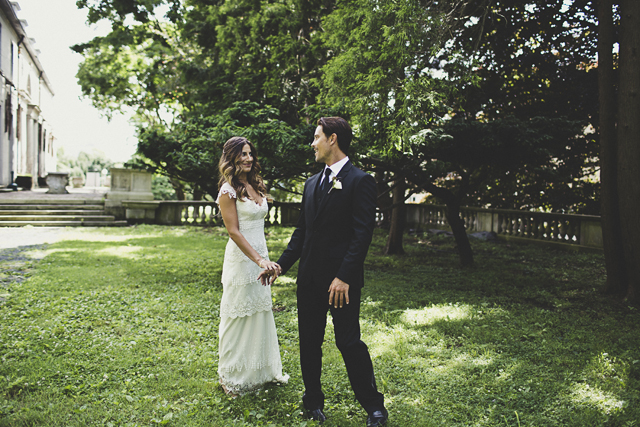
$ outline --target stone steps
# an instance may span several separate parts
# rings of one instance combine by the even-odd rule
[[[9,200],[0,200],[0,227],[17,227],[29,225],[33,226],[62,227],[89,226],[127,226],[127,221],[116,221],[114,216],[105,214],[104,205],[104,200],[100,198],[88,198],[46,197],[42,196],[29,198],[13,198]]]
[[[73,209],[66,210],[52,209],[29,210],[25,209],[6,209],[0,206],[0,216],[56,216],[65,215],[87,216],[104,215],[104,210],[98,209],[85,210]]]
[[[8,211],[40,211],[45,210],[68,211],[104,211],[104,205],[97,205],[93,204],[89,205],[64,205],[42,204],[32,204],[20,205],[11,203],[13,204],[0,204],[0,213]]]
[[[72,227],[91,226],[95,227],[106,226],[128,226],[127,222],[123,220],[119,221],[114,220],[110,221],[59,221],[0,221],[0,227],[20,227],[24,226],[45,227]]]
[[[106,215],[59,215],[55,214],[33,215],[0,215],[0,224],[4,221],[80,221],[112,221],[116,219],[112,216]]]
[[[104,200],[99,198],[64,198],[64,199],[48,196],[45,194],[30,198],[11,198],[4,199],[0,196],[0,205],[45,205],[49,206],[54,205],[54,206],[71,205],[75,206],[82,205],[89,205],[104,206]]]

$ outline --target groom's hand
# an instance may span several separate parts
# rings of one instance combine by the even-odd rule
[[[345,282],[336,277],[332,282],[329,289],[329,305],[333,305],[335,309],[336,308],[342,308],[344,303],[349,304],[349,285]]]
[[[276,271],[264,270],[259,274],[258,278],[258,282],[259,280],[263,286],[270,286],[275,280],[278,276],[278,274]]]

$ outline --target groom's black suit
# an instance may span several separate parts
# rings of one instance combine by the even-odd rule
[[[322,345],[326,323],[326,312],[330,309],[333,319],[337,347],[341,351],[356,398],[368,413],[384,409],[383,395],[377,391],[372,364],[366,344],[360,340],[359,314],[361,290],[364,284],[364,261],[370,244],[375,223],[376,187],[374,178],[347,162],[339,172],[337,178],[341,183],[342,189],[335,188],[316,198],[322,173],[312,176],[305,184],[299,220],[287,248],[278,261],[284,273],[300,258],[297,286],[301,368],[306,391],[303,397],[304,407],[311,410],[324,408],[324,400],[320,380],[322,360]],[[336,276],[348,284],[350,303],[338,308],[329,305],[329,287]]]

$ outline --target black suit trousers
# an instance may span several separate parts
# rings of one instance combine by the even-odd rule
[[[324,408],[324,396],[321,385],[322,351],[327,315],[327,311],[331,311],[337,348],[341,352],[352,388],[358,401],[368,413],[384,409],[384,397],[377,390],[372,362],[366,344],[361,340],[359,320],[361,289],[350,287],[349,292],[350,303],[336,309],[328,304],[328,285],[320,286],[314,282],[304,285],[298,284],[297,293],[301,368],[305,389],[303,400],[304,407],[309,410]]]

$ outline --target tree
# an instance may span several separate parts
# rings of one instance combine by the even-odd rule
[[[260,149],[268,185],[286,189],[295,187],[294,182],[312,170],[309,155],[303,161],[299,154],[305,152],[311,139],[311,125],[320,111],[314,108],[316,91],[310,83],[317,75],[326,55],[317,38],[321,16],[330,10],[333,2],[292,0],[273,2],[238,0],[223,2],[191,0],[188,8],[179,8],[179,1],[143,0],[128,1],[102,0],[96,5],[78,4],[89,8],[92,19],[111,19],[113,31],[107,36],[74,48],[86,55],[78,76],[85,94],[91,98],[96,106],[109,113],[127,107],[136,109],[139,127],[140,152],[146,155],[146,167],[166,173],[176,183],[185,180],[194,184],[194,188],[212,190],[204,181],[216,175],[218,150],[212,149],[230,136],[228,130],[249,137]],[[163,3],[172,5],[167,21],[155,18],[154,8]],[[171,122],[162,121],[162,111],[170,111]],[[128,16],[133,16],[133,23],[123,24]],[[255,122],[258,118],[267,121],[259,125]],[[276,129],[283,131],[278,141]],[[205,166],[204,159],[213,163]],[[210,126],[221,126],[218,131]]]
[[[640,250],[638,243],[640,236],[640,225],[637,214],[640,208],[640,139],[640,2],[632,0],[621,0],[620,5],[621,16],[619,81],[617,139],[618,143],[618,172],[617,179],[619,202],[620,221],[623,232],[623,246],[627,280],[627,298],[634,301],[639,299],[638,290],[640,286]]]
[[[640,116],[640,54],[637,48],[640,44],[640,6],[638,2],[623,0],[619,2],[620,33],[619,44],[619,86],[616,94],[612,76],[615,69],[612,52],[615,40],[613,2],[609,0],[600,0],[598,4],[599,30],[599,62],[600,124],[602,175],[602,225],[607,275],[607,292],[625,297],[630,301],[637,301],[640,282],[640,269],[637,262],[638,257],[637,240],[640,236],[640,226],[637,222],[638,197],[640,197],[640,187],[638,177],[640,173],[640,149],[637,144],[640,137],[640,126],[637,121]]]
[[[167,176],[173,180],[191,183],[198,194],[205,193],[215,198],[217,194],[218,163],[224,142],[232,136],[243,136],[254,142],[260,159],[264,178],[272,184],[285,178],[302,176],[307,170],[308,148],[300,144],[300,140],[309,140],[311,129],[307,129],[307,134],[301,133],[301,128],[292,128],[278,118],[278,110],[271,108],[262,108],[256,103],[244,101],[235,103],[219,115],[203,117],[198,121],[194,120],[184,123],[175,124],[170,131],[161,126],[148,127],[141,132],[138,150],[144,157],[140,164],[149,169]]]
[[[324,100],[336,103],[347,99],[361,140],[367,141],[369,152],[367,160],[378,173],[389,171],[395,185],[405,179],[410,188],[419,188],[431,193],[447,204],[447,219],[454,232],[463,265],[471,264],[473,258],[459,210],[463,203],[530,209],[542,207],[558,211],[576,208],[594,208],[583,194],[594,191],[595,186],[583,179],[595,171],[595,139],[585,132],[592,112],[584,102],[588,97],[587,83],[594,74],[587,74],[595,53],[580,46],[579,35],[588,34],[587,46],[593,47],[593,38],[589,32],[595,24],[582,12],[590,10],[588,2],[566,2],[559,0],[540,5],[522,0],[510,3],[409,1],[404,3],[360,1],[342,3],[325,21],[327,43],[335,55],[324,68]],[[566,51],[553,50],[565,45]],[[399,246],[388,241],[389,248]]]
[[[622,244],[622,229],[619,220],[619,213],[617,181],[617,153],[615,89],[614,80],[614,63],[612,51],[614,43],[613,5],[611,0],[599,0],[598,5],[598,28],[599,32],[598,53],[599,61],[598,68],[599,104],[600,176],[602,189],[601,204],[601,223],[603,234],[603,242],[607,275],[607,292],[614,294],[624,294],[626,290],[626,268],[624,262],[624,252]]]
[[[464,53],[443,66],[451,76],[458,73],[457,61],[477,60],[478,67],[473,72],[477,79],[474,84],[466,84],[460,88],[460,96],[455,101],[452,114],[471,120],[488,121],[511,116],[524,120],[534,117],[565,118],[570,128],[575,121],[582,121],[585,130],[596,126],[598,114],[597,105],[593,100],[597,95],[596,72],[597,20],[594,14],[593,0],[553,0],[542,2],[533,2],[529,0],[516,0],[507,2],[491,2],[487,8],[471,1],[461,8],[460,14],[468,24],[457,28],[451,40],[451,48]],[[598,140],[596,134],[585,132],[585,137],[574,139],[571,147],[558,146],[555,150],[556,161],[531,165],[521,175],[497,176],[488,188],[474,195],[469,202],[479,206],[514,209],[535,209],[540,207],[555,212],[599,213],[599,184],[595,176],[598,170]]]
[[[104,169],[108,169],[114,166],[114,162],[106,158],[105,154],[103,152],[94,150],[94,152],[90,154],[85,152],[80,152],[76,159],[65,156],[63,148],[59,148],[57,152],[58,162],[58,166],[60,170],[70,172],[72,176],[86,176],[87,172],[100,172]]]
[[[107,36],[95,38],[89,42],[72,46],[72,49],[85,57],[76,75],[84,96],[88,97],[96,107],[110,117],[115,113],[124,113],[126,108],[135,113],[134,119],[142,126],[164,124],[163,112],[168,117],[181,113],[185,104],[186,94],[178,69],[179,65],[191,54],[190,45],[181,38],[175,23],[157,18],[152,14],[154,6],[162,1],[146,1],[144,5],[125,7],[136,2],[123,2],[116,0],[102,0],[108,4],[89,7],[89,20],[93,23],[102,17],[112,19],[112,30]],[[139,21],[125,25],[123,12],[131,10]],[[88,7],[85,1],[79,1],[79,6]]]
[[[438,8],[438,2],[414,0],[399,4],[390,1],[374,2],[367,0],[340,2],[335,11],[324,20],[326,44],[336,55],[323,67],[323,101],[330,104],[344,104],[348,109],[357,130],[361,151],[368,151],[367,158],[362,160],[381,176],[387,175],[394,186],[394,209],[386,253],[402,253],[402,214],[407,176],[403,171],[414,148],[411,136],[446,113],[446,99],[453,90],[453,85],[432,75],[432,61],[445,40],[443,36],[451,24],[446,19],[445,11]],[[460,251],[462,264],[472,264],[472,256],[466,234],[455,217],[459,209],[450,197],[446,197],[450,221]],[[421,188],[427,183],[421,181],[410,183]],[[438,194],[443,197],[449,190],[443,189]]]
[[[170,6],[168,17],[174,17],[180,7],[182,0],[84,0],[76,0],[77,8],[86,8],[88,12],[88,23],[95,23],[103,19],[107,19],[114,23],[114,25],[121,26],[128,15],[130,15],[138,22],[145,23],[154,18],[154,9],[161,5],[166,4]]]
[[[280,119],[293,126],[310,119],[304,109],[314,105],[318,91],[311,83],[320,76],[320,68],[326,62],[327,52],[319,36],[321,32],[320,20],[333,9],[333,0],[288,0],[259,2],[250,0],[219,1],[191,0],[189,10],[185,12],[181,26],[183,38],[190,40],[200,48],[197,54],[184,63],[182,70],[190,84],[193,106],[199,113],[207,115],[219,113],[238,100],[256,102],[262,106],[269,105],[279,110]]]

